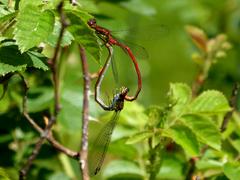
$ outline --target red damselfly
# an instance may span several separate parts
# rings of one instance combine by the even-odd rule
[[[136,59],[130,48],[126,45],[120,42],[111,35],[111,31],[103,27],[97,25],[95,19],[91,19],[88,21],[88,25],[93,29],[94,29],[99,38],[104,42],[106,47],[108,48],[108,52],[109,51],[111,50],[113,52],[109,47],[115,45],[120,47],[124,52],[126,52],[131,59],[134,65],[138,80],[138,86],[137,90],[133,96],[126,95],[125,98],[125,100],[130,101],[136,100],[141,90],[142,86],[141,72],[140,72],[138,64]],[[110,63],[107,66],[105,62],[105,66],[102,69],[100,73],[103,77]],[[99,83],[101,84],[101,78],[100,76],[98,82],[97,80],[95,91],[98,92],[98,90],[97,88],[101,86]],[[109,57],[110,55],[112,56],[107,59],[107,61],[112,58],[113,53],[109,54]],[[99,94],[95,94],[95,100],[100,98],[96,97]]]
[[[129,91],[129,89],[125,87],[122,87],[120,91],[120,92],[115,95],[114,96],[112,101],[110,105],[106,107],[108,111],[109,110],[115,111],[110,121],[101,129],[99,134],[98,134],[96,139],[94,142],[92,147],[89,152],[88,162],[89,164],[89,174],[92,176],[96,175],[100,170],[106,154],[109,144],[111,140],[111,136],[116,125],[119,115],[120,111],[123,109],[124,105],[124,101],[126,96]]]

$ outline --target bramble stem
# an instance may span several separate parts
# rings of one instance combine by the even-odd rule
[[[80,53],[82,65],[83,81],[83,101],[82,120],[82,134],[80,155],[79,162],[80,166],[80,170],[82,173],[82,180],[88,180],[90,179],[88,174],[88,132],[89,112],[89,105],[90,85],[90,75],[88,71],[88,66],[87,62],[86,53],[84,47],[80,46],[79,49],[80,49]]]

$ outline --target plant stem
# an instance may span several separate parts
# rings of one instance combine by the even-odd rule
[[[232,106],[232,110],[227,113],[224,117],[224,119],[221,126],[221,132],[224,132],[226,130],[228,123],[230,120],[234,111],[236,110],[237,102],[237,96],[240,86],[238,83],[235,83],[233,88],[231,97],[229,102],[230,106],[231,108]]]
[[[193,83],[192,87],[192,91],[193,97],[197,96],[199,93],[199,92],[203,86],[208,76],[209,70],[212,64],[212,61],[210,57],[207,57],[203,66],[202,70],[200,70],[199,74],[198,74],[196,79]]]
[[[90,85],[90,75],[88,71],[88,67],[85,49],[81,46],[80,47],[80,53],[82,65],[83,79],[83,101],[82,120],[82,131],[81,148],[80,153],[81,155],[79,160],[80,166],[80,170],[82,173],[82,180],[88,180],[90,179],[88,174],[88,160],[87,162],[88,154],[88,131],[89,111],[89,105]]]
[[[160,155],[161,151],[161,146],[162,145],[158,144],[154,147],[153,148],[152,141],[153,143],[153,139],[152,137],[148,139],[149,152],[149,156],[148,161],[149,159],[149,166],[148,164],[147,170],[149,175],[149,179],[151,180],[155,180],[158,172],[159,172],[159,171],[161,164],[161,159]]]

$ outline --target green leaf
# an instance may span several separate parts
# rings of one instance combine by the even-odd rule
[[[67,28],[72,34],[77,42],[82,45],[91,56],[98,62],[100,61],[100,45],[98,44],[96,35],[94,33],[83,20],[82,18],[86,18],[86,13],[85,16],[80,16],[85,14],[77,11],[67,11],[66,14],[71,23],[69,27]],[[90,15],[88,19],[92,17]]]
[[[0,179],[3,180],[10,180],[10,179],[7,173],[4,169],[0,167]]]
[[[144,140],[148,138],[153,136],[154,134],[155,133],[148,131],[144,131],[146,132],[142,132],[135,134],[129,138],[128,139],[126,142],[126,144],[134,144]]]
[[[170,86],[170,98],[172,98],[173,108],[173,112],[177,115],[181,114],[186,107],[186,106],[190,101],[192,97],[192,93],[190,88],[186,84],[180,83],[171,83]]]
[[[197,156],[199,153],[199,145],[197,139],[195,135],[188,127],[181,125],[175,125],[177,126],[172,126],[171,128],[164,130],[162,135],[165,136],[172,138],[176,143],[182,146],[182,148],[187,152],[185,153],[191,156]]]
[[[159,172],[157,176],[157,179],[162,179],[177,180],[184,179],[183,175],[184,171],[184,165],[181,161],[179,157],[176,156],[178,155],[171,153],[172,154],[165,153],[167,154],[164,153],[163,157],[162,155],[162,164]]]
[[[207,114],[213,114],[226,113],[226,112],[231,110],[231,109],[227,100],[224,95],[220,92],[213,90],[210,90],[206,91],[201,94],[191,103],[189,108],[192,113]]]
[[[45,71],[47,71],[49,69],[47,65],[45,64],[47,59],[43,54],[37,52],[31,51],[27,51],[29,52],[26,52],[30,59],[31,59],[31,63],[28,63],[28,67],[32,67],[44,70]]]
[[[202,159],[198,161],[197,161],[196,165],[197,169],[201,170],[214,169],[222,169],[223,165],[223,163],[217,160],[209,159]]]
[[[28,67],[33,67],[38,68],[44,70],[48,70],[48,66],[45,63],[46,61],[46,57],[39,53],[31,51],[21,54],[19,50],[18,51],[17,46],[5,46],[0,48],[0,75],[5,75],[8,73],[18,71],[23,71]]]
[[[134,146],[130,145],[128,145],[124,142],[126,142],[125,138],[122,138],[122,139],[115,141],[111,142],[110,147],[109,145],[108,153],[113,155],[119,157],[126,159],[130,159],[137,158],[139,155],[137,150]],[[117,130],[114,130],[114,134],[116,131]]]
[[[43,1],[41,0],[30,0],[32,1],[26,0],[21,0],[19,6],[19,10],[22,11],[26,8],[26,6],[32,5],[33,6],[37,6],[35,7],[42,5],[43,3]]]
[[[57,43],[57,42],[60,32],[61,25],[59,21],[55,21],[54,28],[53,32],[49,35],[47,40],[46,41],[50,46],[55,47]],[[70,45],[72,41],[74,38],[70,32],[66,30],[65,29],[64,34],[61,41],[61,46],[66,46]]]
[[[12,12],[10,13],[9,13],[5,15],[0,17],[0,28],[2,25],[2,23],[6,23],[5,22],[10,20],[16,16],[17,14],[17,12]]]
[[[239,180],[240,174],[240,163],[238,162],[227,162],[229,163],[225,163],[223,167],[223,171],[226,176],[231,180]]]
[[[28,4],[20,11],[17,17],[17,21],[15,30],[14,31],[14,38],[19,46],[20,49],[22,53],[33,47],[38,45],[42,42],[46,40],[49,35],[53,30],[54,22],[54,16],[52,12],[48,10],[46,10],[42,12],[40,11],[39,7],[36,6],[31,4]]]
[[[194,115],[188,114],[190,115],[186,115],[182,116],[180,120],[193,131],[194,134],[204,143],[218,150],[220,150],[221,146],[221,135],[218,129],[214,123],[207,117],[198,115]]]
[[[113,160],[115,161],[111,161],[106,167],[103,172],[103,175],[104,179],[111,178],[109,177],[117,176],[125,174],[132,175],[130,174],[135,175],[142,176],[143,174],[143,172],[141,168],[139,167],[134,163],[129,161],[121,160]],[[139,178],[141,179],[140,176]]]
[[[70,180],[72,179],[65,174],[61,172],[56,172],[58,173],[55,173],[49,177],[49,180]]]

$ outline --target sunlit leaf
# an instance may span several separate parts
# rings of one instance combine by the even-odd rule
[[[193,113],[210,114],[214,114],[225,113],[231,109],[229,106],[228,102],[224,95],[221,92],[213,90],[208,90],[199,95],[190,105],[190,111]]]
[[[238,180],[240,176],[240,163],[238,162],[227,162],[229,163],[225,163],[223,167],[223,171],[226,176],[231,180]]]
[[[54,22],[54,16],[52,12],[48,10],[46,10],[42,12],[41,11],[38,6],[32,5],[33,4],[28,4],[20,11],[17,17],[17,21],[16,26],[14,32],[14,38],[19,46],[19,47],[22,53],[29,49],[40,44],[42,42],[46,40],[49,35],[53,30]]]
[[[61,25],[59,21],[55,21],[54,28],[51,34],[49,35],[47,41],[46,39],[46,43],[47,43],[53,47],[55,47],[56,46],[60,31]],[[64,32],[63,38],[62,36],[61,46],[65,46],[70,45],[74,38],[70,32],[66,30]]]
[[[191,156],[197,156],[199,153],[199,145],[197,139],[195,135],[190,129],[185,126],[179,125],[177,125],[163,131],[163,136],[165,136],[169,137],[173,139],[173,141],[182,146],[182,147],[186,152],[188,154]]]
[[[24,10],[26,7],[27,6],[31,5],[36,6],[42,5],[43,3],[43,1],[41,0],[30,0],[32,1],[26,0],[21,0],[19,4],[19,7],[20,11]]]
[[[186,115],[182,116],[181,121],[192,130],[193,133],[204,143],[218,150],[220,150],[221,146],[221,135],[218,128],[216,126],[208,117],[198,115],[194,115],[188,114],[190,115]]]
[[[172,99],[173,106],[173,110],[176,114],[177,115],[181,114],[186,106],[190,101],[192,97],[192,93],[190,88],[186,84],[180,83],[174,83],[170,84],[170,95]]]

